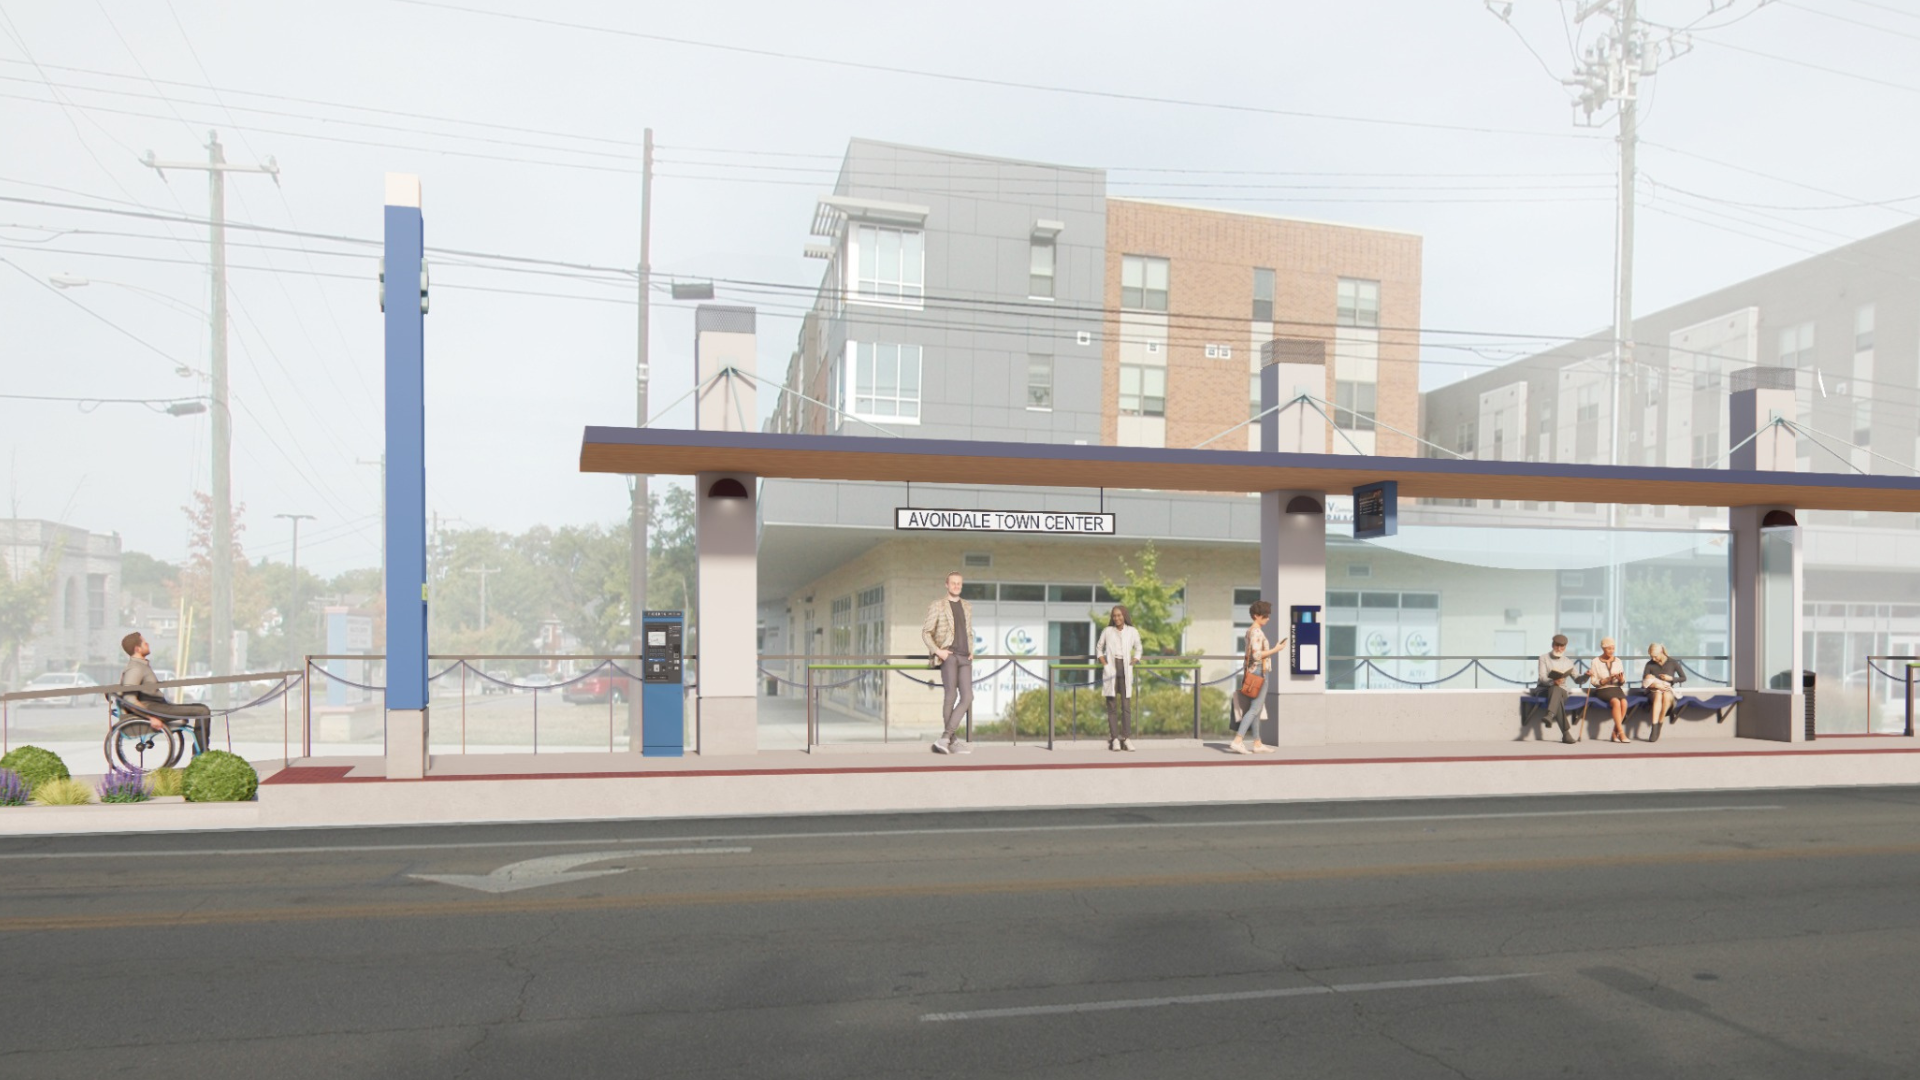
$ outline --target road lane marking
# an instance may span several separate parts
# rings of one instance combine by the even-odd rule
[[[1306,986],[1246,991],[977,1010],[924,1014],[919,1019],[924,1022],[942,1022],[1069,1014],[1282,998],[1330,995],[1482,984],[1509,980],[1538,977],[1539,972],[1481,976],[1459,976],[1385,982]]]
[[[1223,821],[1136,822],[1007,826],[978,826],[664,837],[478,841],[465,842],[253,848],[136,850],[104,852],[0,852],[0,860],[283,855],[578,846],[618,846],[643,844],[942,836],[1162,829],[1285,827],[1331,825],[1400,824],[1525,819],[1785,810],[1784,805],[1714,805],[1693,807],[1598,808],[1589,810],[1531,811],[1323,818],[1249,819]]]
[[[483,875],[459,874],[409,874],[409,878],[471,889],[493,895],[625,873],[629,868],[582,871],[574,868],[592,863],[632,857],[653,857],[681,855],[736,854],[752,852],[750,847],[697,848],[586,852],[577,852],[531,859],[505,865]]]
[[[486,900],[299,906],[225,911],[200,907],[188,911],[0,918],[0,933],[94,930],[489,915],[541,914],[753,904],[887,900],[1173,887],[1297,883],[1485,873],[1543,873],[1638,866],[1730,865],[1802,859],[1838,859],[1920,855],[1920,842],[1911,844],[1757,850],[1731,849],[1625,856],[1600,856],[1366,866],[1317,869],[1097,878],[974,881],[899,885],[646,894],[490,901]]]

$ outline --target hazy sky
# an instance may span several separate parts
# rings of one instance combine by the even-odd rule
[[[378,239],[386,171],[423,177],[428,245],[598,270],[438,254],[427,334],[429,506],[457,525],[612,522],[625,516],[623,481],[576,471],[582,425],[631,422],[636,309],[628,270],[638,261],[639,135],[651,125],[659,142],[653,241],[656,272],[793,286],[752,292],[722,283],[719,299],[760,305],[762,371],[782,373],[820,264],[800,257],[812,210],[850,136],[1111,169],[1112,192],[1408,230],[1425,236],[1424,327],[1478,332],[1428,338],[1426,386],[1510,357],[1526,335],[1583,335],[1609,321],[1613,252],[1613,130],[1575,128],[1561,76],[1572,70],[1572,1],[1517,0],[1509,24],[1472,0],[1222,4],[768,4],[339,0],[327,4],[0,0],[0,393],[161,399],[193,395],[209,361],[204,228],[11,200],[204,217],[205,173],[154,174],[138,158],[204,159],[207,130],[218,129],[232,163],[277,158],[281,178],[231,177],[229,219],[344,238]],[[1920,198],[1873,208],[1811,209],[1919,194],[1920,6],[1907,0],[1719,0],[1641,0],[1642,17],[1692,30],[1692,52],[1664,65],[1644,95],[1637,306],[1643,313],[1910,219]],[[373,245],[236,230],[230,234],[236,497],[246,504],[248,554],[285,558],[288,512],[308,513],[301,561],[323,572],[378,563],[378,444],[382,355]],[[208,482],[208,418],[164,416],[145,407],[0,400],[16,512],[123,534],[129,548],[177,559],[186,546],[181,506]],[[691,386],[691,306],[654,305],[654,403],[664,406]],[[924,77],[931,73],[1160,99],[1145,101]],[[63,291],[44,283],[58,274],[93,282]]]

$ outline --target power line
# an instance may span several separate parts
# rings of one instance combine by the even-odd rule
[[[1829,67],[1791,57],[1783,56],[1732,44],[1714,39],[1701,39],[1703,43],[1719,48],[1776,62],[1910,93],[1920,94],[1920,87],[1895,82],[1847,70]],[[400,0],[400,2],[418,2],[418,0]]]
[[[1784,6],[1806,13],[1869,29],[1875,32],[1920,41],[1920,35],[1901,31],[1811,7],[1788,0],[1774,0]]]
[[[1590,137],[1569,133],[1513,129],[1291,110],[1244,104],[1178,98],[1028,82],[901,67],[700,40],[516,13],[495,11],[430,0],[394,0],[399,3],[454,12],[750,56],[845,69],[860,70],[926,80],[1066,95],[1086,98],[1301,119],[1465,133],[1584,140]]]

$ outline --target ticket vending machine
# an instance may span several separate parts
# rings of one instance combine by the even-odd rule
[[[1321,607],[1313,605],[1293,605],[1290,610],[1290,672],[1296,675],[1318,675],[1322,669],[1322,638]]]
[[[684,755],[685,705],[683,670],[683,612],[647,610],[643,616],[642,680],[642,751],[644,756],[680,756]]]

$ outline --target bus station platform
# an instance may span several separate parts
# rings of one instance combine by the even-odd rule
[[[1920,785],[1920,738],[1859,735],[1792,744],[1750,739],[1681,740],[1635,744],[1545,742],[1361,744],[1295,747],[1253,756],[1228,755],[1221,744],[1178,740],[1142,742],[1134,753],[977,743],[971,753],[947,757],[901,747],[892,752],[763,751],[754,755],[657,758],[605,753],[435,755],[424,779],[387,780],[381,757],[298,758],[279,769],[266,768],[256,802],[231,804],[154,803],[108,806],[22,808],[0,812],[0,835],[562,821],[607,821],[1023,809],[1041,812],[1067,807],[1207,804]]]

